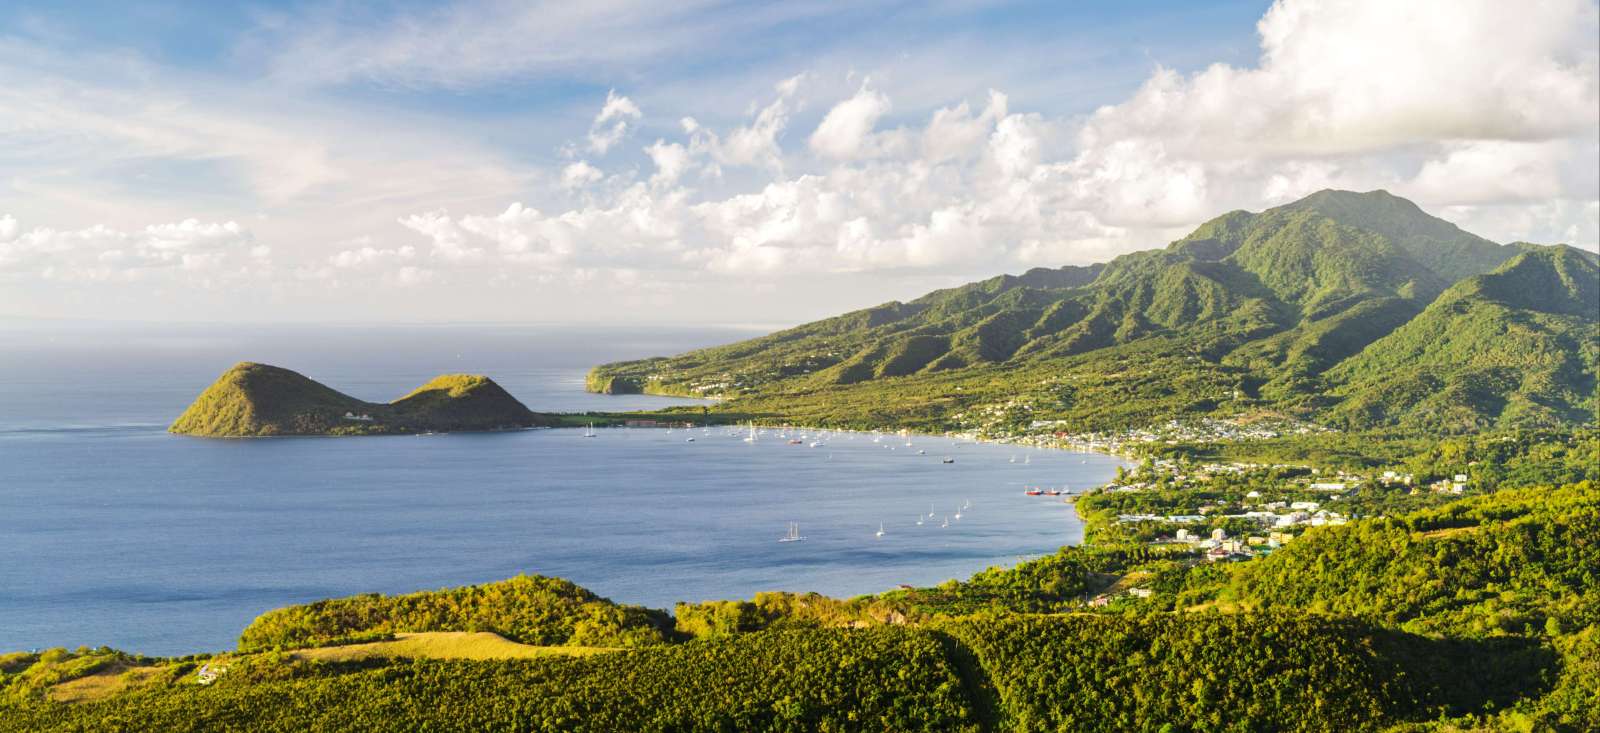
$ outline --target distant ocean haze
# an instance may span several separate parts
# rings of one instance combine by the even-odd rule
[[[256,327],[68,327],[8,329],[0,337],[0,588],[0,650],[106,644],[142,653],[173,654],[230,648],[251,618],[274,607],[367,591],[393,593],[495,580],[523,572],[563,576],[619,601],[668,608],[676,601],[747,597],[765,589],[849,595],[938,582],[1078,542],[1082,529],[1068,504],[1021,494],[1027,484],[1089,486],[1109,479],[1120,461],[1102,456],[914,438],[914,449],[895,438],[837,434],[820,446],[790,445],[772,432],[752,446],[725,428],[707,431],[602,429],[590,440],[577,429],[429,436],[215,440],[168,435],[164,427],[217,375],[240,359],[283,365],[362,399],[387,402],[441,372],[487,373],[535,411],[641,410],[690,400],[585,394],[582,375],[593,363],[663,354],[746,338],[746,330],[530,326]],[[799,522],[805,543],[777,543],[790,521]],[[972,506],[946,530],[938,526],[968,501]]]

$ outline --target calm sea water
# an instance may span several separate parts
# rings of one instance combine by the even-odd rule
[[[577,430],[395,437],[210,440],[168,435],[164,425],[225,367],[244,359],[284,365],[365,399],[392,400],[439,371],[487,372],[533,409],[571,411],[649,408],[684,400],[583,394],[582,373],[595,362],[674,352],[749,336],[733,329],[625,330],[544,326],[167,328],[45,324],[10,327],[0,334],[0,650],[105,644],[146,654],[176,654],[228,648],[254,616],[277,606],[369,591],[392,593],[496,580],[522,572],[563,576],[619,601],[666,607],[677,601],[743,597],[776,589],[847,595],[939,582],[1078,542],[1082,530],[1069,505],[1021,495],[1025,484],[1090,485],[1108,480],[1119,461],[1109,457],[917,438],[830,435],[817,447],[790,445],[773,432],[751,445],[728,431],[602,430],[590,440]],[[799,523],[805,542],[777,543],[790,521]]]

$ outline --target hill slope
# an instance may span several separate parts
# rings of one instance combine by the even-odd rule
[[[1225,213],[1163,249],[1132,253],[1099,265],[1003,276],[792,328],[761,338],[672,357],[603,365],[590,372],[589,388],[598,391],[636,391],[731,398],[721,409],[784,418],[862,425],[907,425],[943,429],[973,427],[973,415],[1024,407],[1030,420],[1054,419],[1076,428],[1138,427],[1180,415],[1276,410],[1351,425],[1407,424],[1440,429],[1571,422],[1592,411],[1594,360],[1584,357],[1490,392],[1503,405],[1475,403],[1479,390],[1466,390],[1471,416],[1440,419],[1434,406],[1420,399],[1378,410],[1366,407],[1407,382],[1399,366],[1435,368],[1425,361],[1389,364],[1371,380],[1367,350],[1429,311],[1435,301],[1497,303],[1486,321],[1535,321],[1549,349],[1583,342],[1597,318],[1580,293],[1593,291],[1593,256],[1573,250],[1497,244],[1468,233],[1386,192],[1324,191],[1267,211]],[[1551,305],[1494,296],[1547,282],[1563,283]],[[1450,360],[1499,349],[1488,337],[1449,351]],[[1564,252],[1558,264],[1535,267],[1553,251]],[[1386,344],[1372,354],[1397,351]]]
[[[1591,420],[1595,411],[1596,370],[1600,365],[1600,270],[1591,259],[1570,248],[1557,246],[1526,251],[1493,272],[1459,282],[1416,317],[1337,366],[1328,375],[1346,398],[1333,413],[1338,420],[1356,424],[1390,421],[1394,418],[1449,430],[1474,430],[1502,424],[1550,424]]]
[[[530,411],[496,383],[486,377],[474,375],[441,375],[392,403],[370,403],[339,392],[293,371],[269,365],[243,362],[232,367],[196,398],[168,429],[175,433],[214,437],[295,435],[400,434],[433,431],[493,430],[549,424],[549,419]]]

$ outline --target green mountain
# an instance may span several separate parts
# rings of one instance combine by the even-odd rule
[[[1600,366],[1600,270],[1592,258],[1567,246],[1527,250],[1491,273],[1468,278],[1451,287],[1420,314],[1328,372],[1343,399],[1332,414],[1341,421],[1356,424],[1402,420],[1453,431],[1477,430],[1503,423],[1536,424],[1580,423],[1594,419],[1597,370]]]
[[[506,429],[550,424],[549,418],[533,413],[488,377],[460,374],[439,376],[392,403],[371,403],[341,393],[293,371],[269,365],[245,362],[233,366],[196,398],[168,429],[174,433],[213,437],[382,434]]]
[[[1407,424],[1440,429],[1570,422],[1594,411],[1594,359],[1586,357],[1597,312],[1581,300],[1594,287],[1593,256],[1564,247],[1560,265],[1531,267],[1549,248],[1497,244],[1457,228],[1386,192],[1324,191],[1261,213],[1234,211],[1215,218],[1163,249],[1132,253],[1102,264],[1003,276],[850,313],[727,346],[594,368],[587,383],[594,391],[632,391],[729,398],[719,409],[777,418],[879,426],[901,424],[942,429],[1057,419],[1072,428],[1136,427],[1184,415],[1272,410],[1352,426]],[[1537,375],[1483,389],[1471,374],[1440,382],[1439,369],[1464,359],[1488,369],[1499,346],[1488,335],[1533,322],[1544,350],[1568,347],[1578,355]],[[1435,322],[1446,301],[1477,313],[1479,339],[1391,360],[1406,327],[1424,315]],[[1394,389],[1454,386],[1473,417],[1439,414],[1440,406],[1421,399],[1389,404],[1384,396]],[[1511,300],[1495,293],[1529,287],[1558,301],[1552,305]],[[1400,367],[1428,369],[1423,381]]]

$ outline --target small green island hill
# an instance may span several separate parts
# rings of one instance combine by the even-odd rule
[[[480,375],[454,374],[440,375],[391,403],[372,403],[349,396],[296,372],[270,365],[242,361],[224,373],[176,419],[169,429],[173,433],[210,437],[247,437],[289,435],[353,435],[502,430],[553,425],[554,418],[530,410],[491,379]]]

